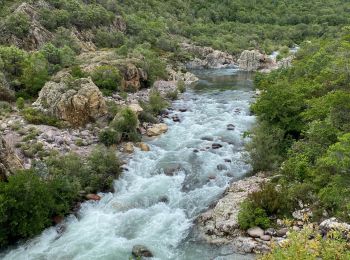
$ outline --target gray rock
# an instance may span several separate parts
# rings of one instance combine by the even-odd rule
[[[259,227],[254,227],[247,230],[248,235],[252,237],[257,238],[264,236],[264,230]]]
[[[277,229],[276,234],[277,236],[282,237],[286,235],[288,231],[288,228],[282,228],[278,230]]]
[[[273,228],[269,228],[265,230],[265,235],[273,236],[276,235],[276,230]]]
[[[212,145],[212,149],[218,149],[222,148],[222,145],[218,143],[213,143]]]
[[[153,255],[151,251],[146,247],[142,245],[135,245],[134,247],[133,245],[132,251],[132,255],[137,258],[141,258],[144,257],[148,258],[149,257],[153,257]]]
[[[229,124],[228,126],[227,124],[227,130],[231,131],[235,130],[235,126],[233,124]]]
[[[272,237],[269,235],[264,235],[259,238],[262,239],[264,241],[270,241]]]
[[[208,136],[201,137],[201,140],[208,141],[212,141],[215,139],[213,137],[209,136]]]
[[[223,171],[228,169],[226,165],[222,164],[218,164],[220,165],[217,165],[217,169],[220,171]]]

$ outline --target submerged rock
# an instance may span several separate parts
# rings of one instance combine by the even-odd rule
[[[134,247],[133,245],[132,251],[132,255],[137,258],[141,258],[144,257],[148,258],[153,257],[153,255],[151,251],[146,247],[142,245],[135,245]]]
[[[217,143],[213,143],[215,144],[212,144],[212,149],[218,149],[222,148],[222,145]]]

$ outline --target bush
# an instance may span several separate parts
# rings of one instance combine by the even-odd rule
[[[152,91],[150,94],[148,104],[140,104],[142,105],[144,110],[147,111],[148,111],[154,115],[158,115],[159,114],[169,105],[160,94],[158,91]]]
[[[66,46],[67,46],[71,49],[77,54],[78,54],[81,52],[81,48],[77,39],[72,36],[72,32],[68,29],[61,27],[59,27],[56,31],[54,37],[52,41],[52,44],[58,48],[63,48]]]
[[[7,182],[0,182],[0,235],[0,245],[6,245],[15,241],[21,238],[27,238],[38,234],[51,223],[50,218],[54,202],[48,185],[43,181],[32,171],[23,171],[9,177]]]
[[[39,53],[34,53],[25,60],[23,68],[23,74],[20,81],[24,84],[25,88],[24,92],[30,96],[35,96],[41,89],[49,78],[48,71],[48,63],[43,54]]]
[[[271,253],[269,253],[261,257],[260,260],[290,259],[328,259],[349,259],[350,257],[349,249],[346,240],[344,240],[340,234],[336,232],[330,232],[324,240],[319,233],[318,235],[315,231],[309,229],[305,229],[300,232],[293,232],[288,236],[288,240],[283,247],[278,246],[274,246]]]
[[[29,32],[30,28],[30,24],[28,16],[26,14],[18,13],[14,13],[9,16],[6,19],[4,24],[5,30],[8,34],[12,34],[21,39],[23,39]]]
[[[246,230],[250,228],[258,226],[264,229],[270,227],[270,220],[267,215],[264,209],[255,207],[252,202],[246,201],[241,204],[241,208],[238,215],[238,223],[242,229]]]
[[[105,145],[108,146],[114,145],[120,143],[122,138],[121,134],[113,128],[109,127],[109,128],[102,130],[99,135],[99,141]]]
[[[124,44],[125,38],[124,34],[120,32],[114,31],[109,31],[106,29],[97,29],[97,30],[94,36],[94,40],[93,40],[96,45],[97,46],[103,48],[116,48],[121,46]]]
[[[103,90],[107,90],[110,92],[116,91],[121,84],[122,77],[121,76],[119,70],[111,66],[107,65],[97,67],[93,72],[92,75],[92,79],[97,86]]]
[[[22,111],[22,116],[23,114],[24,119],[30,123],[38,125],[42,124],[45,125],[49,125],[57,127],[62,127],[63,125],[63,123],[58,120],[58,119],[51,116],[47,115],[40,111],[36,109],[29,107],[31,108],[27,108]]]
[[[186,90],[186,86],[184,81],[183,80],[179,80],[177,83],[177,89],[180,93],[184,93]]]
[[[143,111],[139,114],[139,118],[141,122],[157,123],[158,122],[157,118],[152,115],[151,113],[144,111]]]
[[[25,102],[23,98],[22,97],[18,97],[20,98],[17,98],[16,103],[17,108],[20,110],[22,110],[24,108],[25,104]]]
[[[131,109],[127,108],[123,110],[122,110],[111,123],[111,127],[121,134],[121,140],[126,141],[140,141],[140,136],[138,132],[137,131],[138,124],[138,120],[137,116]]]
[[[176,91],[168,92],[166,95],[166,97],[171,100],[175,100],[178,99],[178,90],[174,90]]]
[[[283,130],[276,127],[269,126],[267,122],[261,122],[252,130],[253,136],[251,142],[247,144],[246,148],[249,152],[250,156],[250,161],[253,167],[254,172],[277,169],[277,168],[282,161],[285,154],[287,146],[284,141],[285,134]]]

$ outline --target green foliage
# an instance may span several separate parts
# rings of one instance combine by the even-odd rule
[[[111,123],[110,126],[111,127],[117,131],[121,136],[121,140],[124,141],[140,141],[140,136],[138,132],[137,131],[138,124],[138,120],[137,116],[131,109],[127,108],[123,110],[122,110]]]
[[[41,89],[49,78],[48,71],[49,64],[43,54],[39,53],[35,53],[28,57],[25,61],[23,67],[23,73],[20,81],[24,84],[25,88],[25,92],[31,96],[35,96]]]
[[[166,98],[171,99],[169,100],[174,100],[178,99],[178,90],[176,90],[174,91],[169,92],[166,94]]]
[[[265,211],[261,208],[257,208],[254,204],[248,201],[241,203],[241,208],[239,213],[238,216],[238,223],[242,229],[246,230],[247,229],[258,226],[264,229],[270,227],[270,220],[267,215]]]
[[[20,238],[27,238],[36,235],[50,224],[50,219],[51,209],[54,204],[54,201],[51,195],[49,187],[32,171],[24,171],[8,178],[8,182],[0,182],[0,214],[2,211],[2,216],[0,219],[0,244],[5,245],[14,241]]]
[[[292,68],[275,72],[268,75],[258,74],[255,80],[256,86],[264,91],[252,108],[261,122],[255,131],[251,142],[248,146],[253,164],[254,170],[273,170],[282,175],[278,183],[282,185],[289,202],[293,205],[296,199],[309,203],[314,210],[315,218],[320,217],[323,211],[346,221],[349,220],[350,196],[349,189],[350,179],[349,175],[350,161],[350,138],[349,131],[350,97],[348,88],[350,81],[348,66],[344,59],[350,53],[349,34],[346,29],[340,40],[331,41],[315,41],[311,44],[305,44],[299,52]],[[284,212],[286,203],[280,204],[277,207],[280,212]],[[290,212],[294,209],[289,206]],[[274,132],[276,128],[279,132]]]
[[[186,90],[186,86],[184,81],[180,80],[177,82],[177,89],[180,93],[184,93]]]
[[[305,229],[300,232],[293,232],[288,236],[288,240],[283,247],[278,246],[274,246],[271,252],[267,254],[260,257],[259,260],[271,260],[294,259],[302,259],[307,260],[322,259],[326,260],[339,259],[350,259],[349,247],[345,239],[342,238],[342,235],[336,232],[331,232],[327,235],[326,239],[323,239],[320,234],[315,233],[315,231],[309,229]]]
[[[67,29],[63,27],[59,27],[55,32],[54,39],[53,37],[52,44],[58,48],[62,48],[66,46],[67,46],[71,49],[77,54],[78,54],[81,52],[81,48],[76,38],[73,37],[72,34],[71,30]]]
[[[22,110],[24,108],[25,104],[25,100],[21,97],[19,97],[18,99],[17,97],[16,104],[17,108],[20,110]]]
[[[62,68],[71,66],[74,64],[75,60],[75,53],[71,48],[66,45],[62,48],[58,48],[52,44],[50,43],[49,43],[45,45],[40,49],[40,53],[42,53],[46,59],[48,61],[49,65],[48,71],[51,76],[53,74]]]
[[[99,141],[105,145],[108,146],[114,145],[120,143],[122,138],[121,133],[114,129],[110,127],[107,128],[102,130],[99,135]]]
[[[100,88],[104,90],[106,90],[110,93],[117,90],[120,87],[122,78],[119,71],[115,67],[107,65],[97,67],[93,72],[92,75],[92,79],[96,85]]]
[[[62,127],[62,121],[61,123],[58,119],[51,116],[47,115],[40,111],[36,109],[29,107],[27,108],[22,110],[22,114],[25,120],[29,122],[30,123],[38,125],[42,124],[45,125],[49,125],[58,127]]]
[[[116,31],[110,31],[106,29],[97,29],[94,36],[94,42],[98,47],[105,48],[116,48],[121,46],[124,44],[125,38],[124,34],[120,32]]]
[[[22,39],[29,33],[30,27],[29,19],[27,15],[22,13],[13,13],[7,17],[4,23],[5,32],[10,35],[14,35],[19,38]]]
[[[158,91],[152,91],[150,94],[148,103],[143,103],[141,104],[144,110],[156,116],[157,115],[158,115],[169,105],[167,101],[162,97]]]

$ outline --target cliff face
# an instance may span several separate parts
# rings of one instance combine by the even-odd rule
[[[3,180],[7,179],[11,174],[13,174],[16,169],[20,169],[24,167],[23,166],[20,160],[5,140],[1,135],[0,138],[0,181]]]

